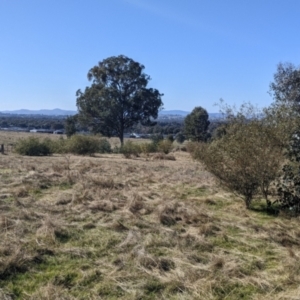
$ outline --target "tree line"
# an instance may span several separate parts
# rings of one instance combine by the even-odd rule
[[[194,158],[201,160],[209,171],[226,187],[243,197],[247,208],[251,207],[253,199],[261,196],[265,198],[268,210],[276,204],[279,208],[285,208],[295,213],[300,213],[300,84],[300,69],[289,63],[280,63],[269,88],[269,92],[274,100],[271,106],[261,110],[256,109],[253,105],[245,103],[238,111],[221,102],[221,110],[225,118],[224,122],[218,124],[213,133],[208,132],[210,123],[207,111],[202,107],[198,106],[185,118],[183,126],[180,131],[184,138],[196,143],[192,150]],[[155,126],[159,110],[163,107],[162,94],[156,89],[147,87],[151,77],[144,73],[144,66],[127,57],[122,55],[115,57],[110,57],[100,62],[88,71],[88,79],[93,83],[83,91],[78,90],[76,94],[78,114],[67,121],[74,128],[75,120],[88,127],[94,132],[99,132],[107,136],[118,135],[122,146],[124,141],[124,132],[134,126]]]

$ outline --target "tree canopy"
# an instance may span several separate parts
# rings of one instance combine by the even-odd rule
[[[300,113],[300,68],[295,67],[295,65],[288,63],[280,63],[277,67],[277,71],[274,75],[274,81],[270,85],[270,93],[274,98],[276,102],[285,103],[291,105]]]
[[[76,94],[79,119],[83,124],[87,125],[95,132],[99,132],[109,137],[113,135],[118,136],[123,145],[123,141],[124,131],[139,123],[150,126],[156,124],[151,120],[157,118],[159,109],[162,107],[163,103],[161,99],[163,95],[156,89],[147,87],[151,77],[143,72],[144,66],[130,58],[121,55],[107,58],[89,70],[88,75],[88,79],[93,82],[90,87],[86,87],[84,92],[78,90]]]
[[[187,138],[198,142],[202,141],[206,141],[208,136],[207,130],[210,123],[208,119],[209,117],[207,111],[203,108],[199,106],[200,107],[195,107],[192,112],[188,115],[185,117],[184,131]]]
[[[79,116],[75,115],[73,116],[68,116],[65,121],[65,132],[68,138],[75,134],[77,130],[76,129],[76,125],[78,117]]]

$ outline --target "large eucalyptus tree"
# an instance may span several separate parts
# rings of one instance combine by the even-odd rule
[[[163,103],[161,99],[163,95],[156,89],[147,87],[151,77],[143,72],[144,66],[130,58],[121,55],[107,58],[89,70],[88,75],[88,79],[93,82],[90,87],[86,87],[84,91],[78,90],[76,94],[79,120],[84,124],[89,126],[95,132],[99,132],[107,136],[117,135],[122,145],[124,136],[124,131],[130,128],[135,124],[140,123],[144,125],[154,125],[153,119],[157,118],[159,109],[162,108]]]

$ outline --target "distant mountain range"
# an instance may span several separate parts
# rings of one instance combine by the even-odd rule
[[[191,112],[179,110],[163,110],[159,112],[159,115],[176,115],[185,116],[189,114]]]
[[[9,114],[28,115],[38,115],[57,116],[70,115],[74,115],[78,112],[77,111],[69,110],[64,110],[57,108],[53,109],[30,110],[26,109],[14,110],[8,111],[10,110],[1,111],[0,113],[5,114]],[[161,116],[172,115],[177,115],[183,117],[184,117],[190,113],[191,112],[179,110],[163,110],[159,112],[160,117]],[[223,116],[219,113],[209,113],[210,120],[211,119],[215,119],[220,118]]]
[[[10,114],[30,115],[41,115],[56,116],[69,115],[73,115],[77,113],[77,111],[68,110],[64,110],[57,108],[53,109],[49,109],[33,110],[24,109],[16,110],[10,110],[12,111],[7,110],[5,111],[1,111],[1,113]]]

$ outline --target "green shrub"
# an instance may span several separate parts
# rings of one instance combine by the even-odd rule
[[[153,153],[157,152],[157,148],[158,146],[156,143],[152,142],[150,143],[144,143],[140,144],[141,152],[145,154]]]
[[[99,152],[99,140],[95,137],[80,135],[72,135],[68,140],[64,149],[65,152],[82,155],[90,155]]]
[[[129,158],[132,156],[130,155],[138,156],[142,151],[141,152],[141,147],[139,145],[132,142],[130,141],[128,141],[124,143],[124,145],[120,148],[120,152],[127,158]]]
[[[287,212],[291,215],[298,216],[300,213],[300,139],[299,141],[300,132],[298,131],[293,135],[286,153],[288,160],[284,166],[283,165],[282,176],[277,179],[277,187],[279,208],[282,210]]]
[[[164,138],[162,134],[154,134],[156,135],[152,135],[151,138],[152,142],[156,144],[157,144],[161,141],[165,139]]]
[[[277,146],[278,142],[274,132],[275,129],[265,124],[259,119],[247,120],[235,119],[226,127],[227,133],[219,139],[215,140],[206,146],[198,143],[198,147],[193,144],[193,149],[192,153],[193,157],[202,161],[210,172],[216,176],[226,187],[243,196],[247,208],[250,207],[253,197],[258,194],[262,195],[266,200],[268,207],[272,203],[268,200],[269,190],[271,184],[277,176],[283,161],[281,148]]]
[[[183,133],[179,132],[181,133],[178,133],[176,137],[176,141],[181,144],[185,141],[185,135],[184,137]]]
[[[209,144],[202,142],[189,142],[187,145],[187,149],[194,159],[203,161],[208,159],[206,156],[210,155],[208,151],[209,145]]]
[[[171,141],[173,143],[174,142],[174,138],[173,134],[170,134],[167,136],[167,140]]]
[[[19,141],[16,146],[15,150],[18,154],[30,156],[45,156],[50,155],[53,153],[47,142],[41,142],[38,138],[34,137],[29,137],[29,138],[22,140]]]
[[[66,151],[67,144],[67,140],[65,140],[61,137],[57,140],[51,140],[50,138],[46,138],[44,139],[44,143],[50,148],[52,153],[65,153]]]
[[[116,144],[112,150],[112,153],[116,154],[120,154],[121,152],[121,147],[118,147]]]
[[[157,146],[158,151],[162,152],[166,154],[168,154],[172,149],[172,142],[169,140],[163,140],[158,143],[158,148]]]
[[[101,153],[111,153],[112,151],[111,146],[108,140],[106,139],[100,139],[99,143],[99,147],[98,152]]]

